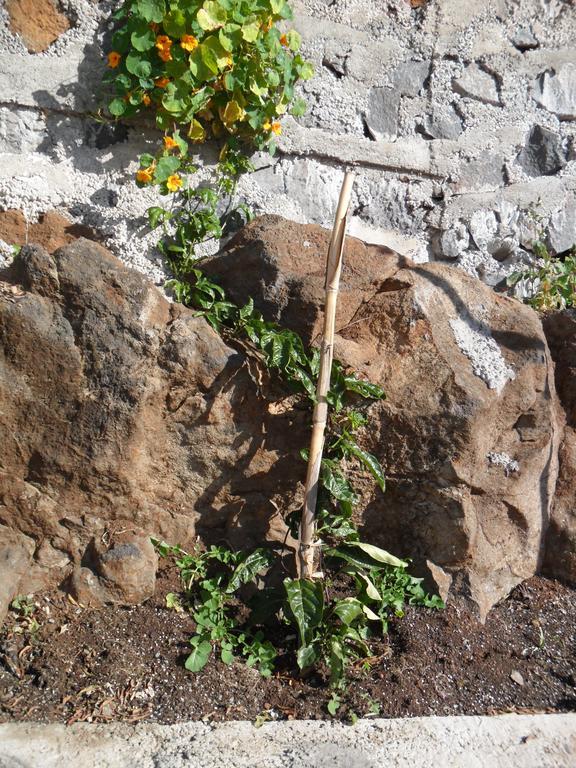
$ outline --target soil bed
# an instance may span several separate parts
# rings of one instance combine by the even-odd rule
[[[58,591],[37,595],[35,617],[40,627],[30,634],[29,620],[10,612],[0,636],[0,721],[66,722],[151,721],[167,723],[189,720],[258,720],[292,718],[329,718],[326,706],[331,693],[320,675],[301,680],[291,668],[268,680],[239,662],[228,667],[213,657],[201,674],[188,673],[183,666],[194,624],[189,616],[165,608],[165,593],[179,590],[176,570],[164,562],[154,599],[137,608],[82,609]],[[514,711],[535,712],[576,710],[576,589],[537,576],[515,589],[511,596],[493,609],[484,626],[451,605],[443,611],[410,607],[404,618],[391,621],[391,630],[368,669],[356,669],[337,716],[347,719],[364,716],[398,717],[428,715],[489,714]]]

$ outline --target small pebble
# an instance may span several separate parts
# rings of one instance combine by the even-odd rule
[[[523,677],[520,672],[516,671],[513,671],[510,675],[511,680],[521,686],[525,685],[524,684],[524,680]]]

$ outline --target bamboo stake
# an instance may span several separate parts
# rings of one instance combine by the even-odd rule
[[[346,227],[346,219],[355,175],[347,170],[343,181],[326,262],[325,309],[319,372],[316,394],[317,398],[313,413],[313,423],[306,480],[304,508],[300,525],[299,548],[299,571],[302,578],[313,579],[315,572],[315,514],[318,491],[318,486],[328,412],[327,394],[329,390],[333,355],[336,307],[339,288]]]

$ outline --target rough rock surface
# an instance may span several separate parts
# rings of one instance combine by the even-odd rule
[[[13,598],[22,592],[21,585],[30,565],[35,546],[33,540],[18,531],[0,524],[0,624],[2,623]]]
[[[10,29],[22,38],[29,52],[38,53],[47,49],[58,37],[69,29],[70,25],[69,18],[58,10],[54,0],[7,0],[6,6],[9,16]]]
[[[557,578],[576,583],[576,310],[567,310],[544,316],[543,324],[552,357],[555,363],[555,375],[557,392],[566,415],[566,424],[563,441],[559,453],[559,475],[547,538],[545,557],[543,567],[545,572]]]
[[[123,601],[148,594],[149,583],[125,574],[147,560],[137,537],[152,534],[186,546],[196,534],[225,538],[238,547],[282,540],[287,533],[280,515],[300,507],[299,484],[305,469],[298,456],[308,437],[308,414],[285,403],[285,393],[260,378],[250,358],[226,345],[201,317],[168,302],[140,274],[127,269],[96,243],[81,239],[50,256],[40,248],[24,247],[3,284],[0,296],[0,395],[3,405],[0,421],[0,522],[33,538],[37,546],[25,588],[71,576],[75,594],[89,602]],[[428,569],[444,595],[462,598],[482,615],[518,582],[537,572],[556,474],[557,444],[555,389],[540,320],[530,308],[498,295],[460,271],[441,265],[417,266],[387,249],[348,240],[336,351],[341,360],[385,387],[389,399],[373,405],[371,427],[360,440],[381,459],[388,475],[387,495],[366,491],[363,518],[370,539]],[[318,335],[323,297],[324,265],[330,232],[273,217],[253,222],[207,268],[218,273],[232,294],[244,302],[250,294],[265,315],[298,328],[309,341]],[[126,528],[137,538],[122,539]]]
[[[83,572],[96,594],[103,585],[114,598],[111,582],[126,581],[112,566],[112,555],[100,553],[94,561],[93,543],[116,538],[122,529],[135,527],[176,544],[189,545],[200,528],[225,528],[230,520],[238,545],[285,534],[273,503],[284,508],[294,494],[294,472],[299,470],[297,426],[305,414],[271,413],[262,402],[242,356],[226,345],[201,317],[169,302],[141,274],[128,269],[95,242],[79,240],[49,256],[42,248],[26,246],[0,284],[0,522],[36,540],[35,559],[22,588],[28,590],[45,583],[59,583],[80,565],[90,568],[92,575]]]
[[[83,559],[84,564],[75,568],[70,578],[69,587],[74,597],[83,605],[99,605],[107,603],[138,604],[154,595],[158,557],[149,535],[141,531],[129,531],[123,530],[113,536],[113,541],[109,542],[109,536],[92,540]]]
[[[21,211],[12,209],[5,211],[0,211],[0,239],[12,246],[23,246],[30,242],[43,247],[50,253],[80,237],[86,237],[90,239],[96,239],[94,234],[88,227],[73,223],[67,218],[56,211],[51,210],[40,215],[37,221],[28,222]]]
[[[458,595],[474,604],[482,615],[520,581],[537,571],[557,473],[558,413],[549,355],[540,320],[534,311],[512,299],[501,297],[458,270],[440,265],[414,265],[383,248],[370,247],[348,240],[345,257],[350,281],[337,324],[336,355],[386,389],[387,400],[372,406],[372,423],[365,443],[382,461],[389,479],[386,494],[372,498],[363,514],[370,540],[427,566],[444,594]],[[257,307],[266,312],[277,301],[277,319],[292,319],[310,339],[317,333],[323,283],[323,268],[329,233],[274,218],[251,223],[210,266],[217,270],[228,290],[254,296]]]

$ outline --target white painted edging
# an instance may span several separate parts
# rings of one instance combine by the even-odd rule
[[[196,722],[168,726],[155,724],[123,725],[43,725],[23,723],[0,725],[0,768],[172,768],[382,768],[427,768],[434,765],[443,768],[573,768],[576,764],[576,714],[551,715],[505,715],[493,717],[430,717],[426,718],[361,720],[354,726],[333,722],[303,721],[268,723],[258,729],[246,721],[210,725]]]

